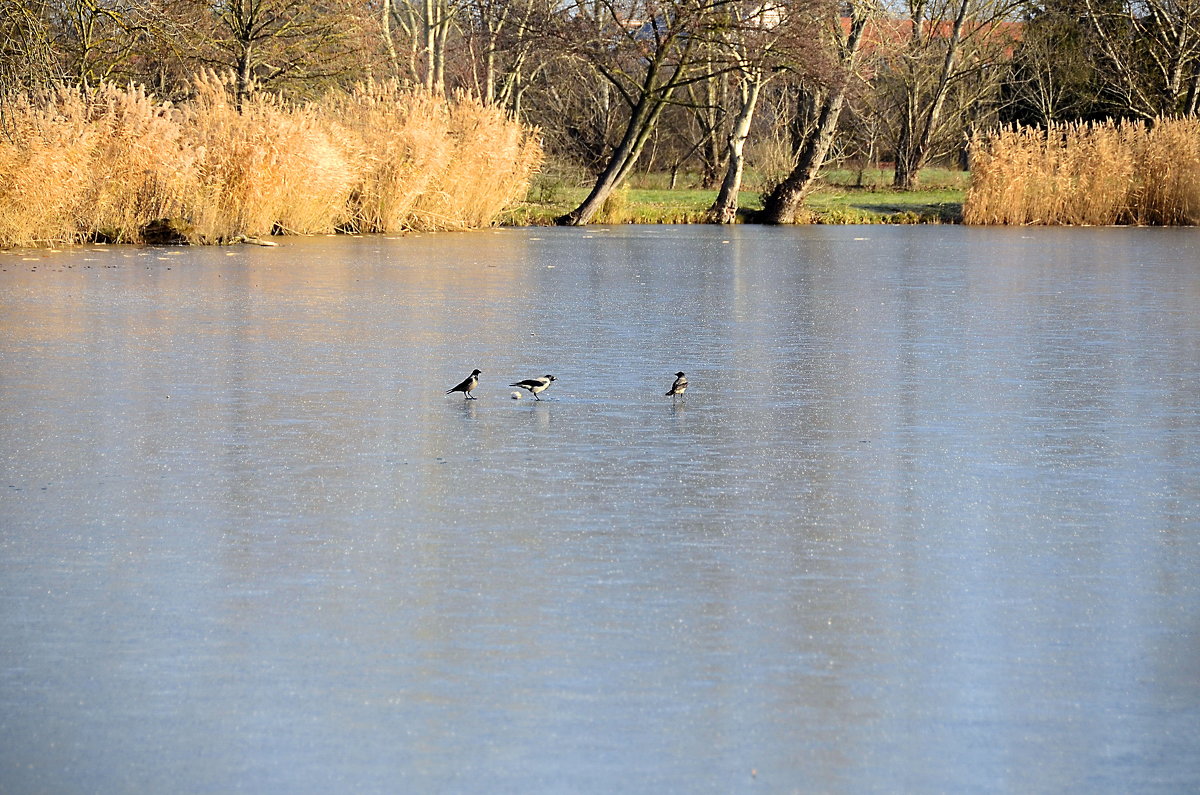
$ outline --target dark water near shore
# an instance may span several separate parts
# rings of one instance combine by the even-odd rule
[[[634,228],[510,230],[460,235],[285,240],[278,248],[144,249],[117,247],[0,255],[0,792],[1197,792],[1200,779],[1200,229]],[[511,399],[508,383],[551,372],[559,379],[540,401]],[[442,393],[476,367],[484,371],[475,402]],[[693,384],[682,402],[662,396],[679,369]]]

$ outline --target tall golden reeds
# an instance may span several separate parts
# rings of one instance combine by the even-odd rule
[[[431,226],[414,212],[418,199],[429,190],[436,176],[451,167],[450,155],[454,145],[450,135],[449,106],[442,100],[423,93],[406,94],[395,84],[368,83],[352,94],[339,96],[334,103],[334,116],[342,120],[344,141],[355,153],[355,161],[361,165],[349,207],[349,227],[360,232],[384,232]]]
[[[351,203],[350,227],[365,232],[407,229],[465,229],[489,225],[508,206],[525,195],[530,179],[543,162],[542,149],[530,130],[512,122],[500,111],[461,96],[450,103],[427,94],[414,94],[393,83],[367,83],[354,92],[336,97],[327,114],[343,121],[347,143],[357,154],[356,160],[363,167]]]
[[[541,160],[541,149],[532,130],[465,96],[448,100],[387,85],[371,84],[306,105],[292,105],[262,94],[235,108],[228,80],[211,74],[196,79],[193,99],[179,107],[156,101],[140,89],[105,86],[88,93],[67,89],[19,97],[9,105],[7,134],[0,137],[0,246],[80,242],[99,239],[138,243],[151,223],[166,217],[191,242],[219,242],[243,235],[420,229],[462,229],[490,225],[508,204],[523,195]]]
[[[1089,225],[1134,224],[1200,224],[1200,119],[1161,119],[1152,125],[1139,122],[1071,123],[1045,128],[1011,128],[979,137],[972,143],[972,183],[964,203],[964,222],[971,224],[1066,224]]]
[[[40,241],[64,241],[76,239],[77,215],[81,192],[90,184],[93,154],[101,134],[89,123],[86,105],[72,92],[61,91],[19,96],[12,99],[8,115],[8,127],[0,138],[0,244],[29,243]]]
[[[209,75],[197,80],[194,99],[178,113],[196,164],[195,183],[186,208],[181,211],[197,240],[223,240],[239,235],[265,236],[275,231],[299,234],[331,232],[348,217],[347,203],[358,175],[351,153],[338,143],[328,120],[319,107],[286,105],[269,95],[259,95],[244,101],[240,112],[234,105],[228,80]]]

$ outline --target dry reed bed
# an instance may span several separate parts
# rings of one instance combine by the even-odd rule
[[[1200,119],[1163,119],[1152,125],[1139,122],[1084,123],[1051,125],[1048,129],[1026,128],[1007,129],[976,138],[972,146],[972,184],[964,201],[963,218],[968,224],[1189,225],[1200,223]]]
[[[300,234],[477,228],[491,224],[503,209],[522,197],[543,156],[534,131],[466,97],[450,101],[405,90],[394,84],[370,84],[307,105],[293,105],[263,94],[236,110],[224,79],[209,74],[196,80],[193,99],[177,106],[157,101],[138,88],[103,87],[87,95],[72,89],[15,98],[9,105],[6,128],[0,136],[0,246],[75,243],[99,239],[141,243],[151,222],[168,217],[189,242],[209,243],[282,232]]]

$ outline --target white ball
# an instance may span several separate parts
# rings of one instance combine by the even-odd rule
[[[519,400],[522,399],[522,394],[519,392],[515,391],[511,393],[511,398],[515,400]]]

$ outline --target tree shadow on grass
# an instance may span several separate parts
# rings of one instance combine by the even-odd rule
[[[879,216],[881,221],[897,223],[941,223],[954,224],[962,222],[962,202],[908,203],[866,202],[851,202],[848,206],[865,214]]]

